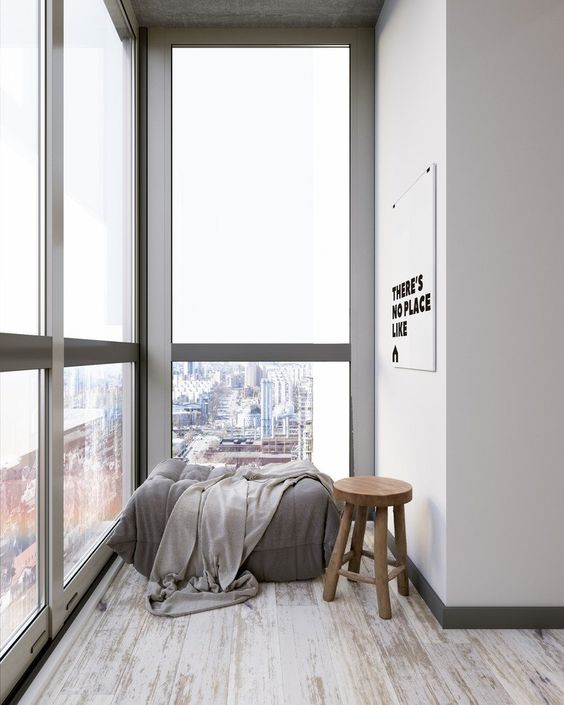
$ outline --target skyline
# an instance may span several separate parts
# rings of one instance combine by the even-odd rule
[[[313,381],[310,363],[249,362],[245,363],[221,362],[202,363],[188,362],[173,364],[173,455],[197,463],[217,463],[235,467],[250,462],[261,465],[270,462],[284,462],[299,458],[312,460],[313,447]]]

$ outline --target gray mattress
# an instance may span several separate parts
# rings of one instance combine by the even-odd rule
[[[336,506],[320,482],[306,478],[287,489],[268,528],[242,568],[247,569],[260,581],[289,581],[313,578],[322,574],[333,550],[340,519]],[[137,571],[148,577],[168,518],[178,498],[192,484],[224,473],[225,469],[189,464],[181,459],[169,459],[158,465],[143,484],[132,495],[108,541],[108,545],[127,562],[133,564]]]

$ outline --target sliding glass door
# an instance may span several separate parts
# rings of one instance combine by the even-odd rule
[[[43,100],[45,88],[44,65],[44,6],[40,0],[3,0],[0,4],[0,479],[0,660],[2,671],[1,698],[14,683],[13,673],[20,675],[32,652],[37,652],[45,642],[48,628],[46,565],[47,534],[45,409],[46,373],[51,363],[50,340],[45,334],[44,263],[45,206],[44,199],[44,133],[45,117]]]
[[[2,0],[0,7],[0,670],[0,700],[4,699],[49,639],[55,636],[112,554],[103,543],[133,488],[137,346],[136,335],[134,127],[134,32],[119,0]]]
[[[66,0],[64,16],[64,335],[67,340],[73,339],[76,356],[65,355],[64,390],[64,480],[63,484],[64,580],[66,585],[111,528],[132,490],[133,394],[133,362],[138,350],[131,346],[135,338],[133,284],[134,256],[133,183],[133,102],[132,65],[133,43],[126,26],[115,22],[103,0]],[[104,340],[106,352],[113,355],[114,364],[81,364],[80,350]]]

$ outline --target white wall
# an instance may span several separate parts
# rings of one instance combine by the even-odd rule
[[[409,554],[445,604],[452,606],[556,606],[564,604],[564,328],[560,307],[564,300],[564,6],[561,0],[387,0],[376,30],[377,84],[377,445],[378,473],[406,478],[414,484],[414,499],[407,509]],[[431,161],[437,162],[437,373],[392,369],[389,358],[390,205]]]
[[[447,406],[448,605],[564,605],[564,326],[561,306],[564,302],[564,2],[557,0],[449,0],[447,14],[448,285],[447,298],[448,363]]]
[[[414,498],[406,510],[409,555],[443,601],[446,597],[446,318],[445,303],[446,269],[446,0],[387,0],[376,27],[376,214],[377,221],[376,260],[377,359],[376,474],[402,478],[414,484]],[[392,204],[432,162],[437,163],[437,373],[391,368],[389,269],[391,247],[390,232]]]

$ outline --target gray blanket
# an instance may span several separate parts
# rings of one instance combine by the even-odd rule
[[[280,581],[303,580],[320,576],[329,561],[339,526],[339,513],[330,495],[320,482],[305,476],[285,491],[267,529],[242,567],[249,570],[259,581]],[[132,495],[108,541],[110,547],[142,574],[149,578],[167,522],[176,503],[185,490],[196,483],[217,478],[225,473],[224,469],[190,464],[180,459],[169,459],[159,464],[151,473],[149,477]]]
[[[167,523],[157,553],[148,584],[146,606],[153,614],[175,616],[193,613],[242,602],[258,592],[257,578],[249,571],[241,568],[266,531],[286,490],[301,480],[307,478],[320,482],[331,496],[332,480],[306,461],[295,461],[284,465],[271,464],[261,468],[243,467],[234,472],[228,472],[191,485],[183,493],[175,504]]]

